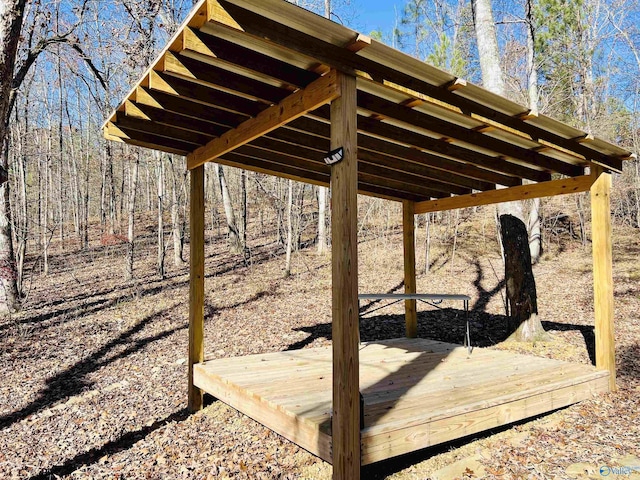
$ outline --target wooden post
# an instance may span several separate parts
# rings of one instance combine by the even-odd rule
[[[189,350],[188,379],[188,407],[191,412],[203,409],[203,394],[202,390],[193,385],[193,365],[202,362],[204,358],[204,224],[204,164],[190,171],[190,280],[189,303]]]
[[[343,159],[331,167],[332,254],[332,333],[333,355],[333,396],[332,441],[333,480],[359,480],[361,463],[360,442],[359,359],[358,263],[357,252],[357,133],[356,78],[339,72],[337,82],[342,95],[331,103],[331,149],[343,147]]]
[[[403,235],[404,257],[404,290],[406,294],[412,294],[416,293],[415,247],[415,226],[414,222],[415,216],[415,203],[411,201],[403,201]],[[417,335],[417,323],[416,300],[405,300],[405,312],[406,338],[415,338]]]
[[[611,175],[607,173],[600,167],[594,166],[591,173],[595,180],[591,188],[592,238],[595,328],[595,351],[597,368],[610,371],[610,391],[616,390],[613,290],[611,221],[610,216],[610,201]]]

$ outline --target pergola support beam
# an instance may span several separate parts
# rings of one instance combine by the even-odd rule
[[[595,179],[590,175],[581,175],[581,176],[565,178],[543,182],[475,193],[433,200],[418,202],[415,208],[415,213],[420,214],[462,208],[537,198],[589,191]]]
[[[357,129],[356,83],[355,77],[335,72],[341,96],[331,102],[331,149],[343,147],[343,159],[331,167],[332,215],[332,327],[333,367],[332,455],[334,480],[359,480],[361,463],[360,436],[359,358],[358,262],[357,247]]]
[[[191,412],[203,409],[203,391],[194,385],[193,366],[204,361],[204,266],[205,261],[204,248],[205,209],[204,194],[204,164],[191,170],[190,177],[190,272],[189,295],[189,338],[188,357],[189,361],[188,368],[188,407]]]
[[[404,260],[404,290],[406,294],[413,294],[417,293],[416,284],[415,251],[415,202],[405,200],[403,203],[403,238]],[[417,318],[416,299],[405,300],[405,316],[406,338],[415,338],[417,335]]]
[[[592,169],[591,175],[594,181],[591,190],[593,270],[595,330],[595,344],[596,368],[610,371],[609,383],[610,391],[616,391],[615,347],[614,336],[614,301],[612,263],[612,243],[610,209],[611,174],[605,172],[601,167],[597,166]]]
[[[337,76],[336,71],[333,70],[310,84],[305,88],[299,90],[285,98],[281,102],[266,109],[215,139],[197,149],[188,157],[187,164],[188,169],[192,169],[207,162],[214,160],[218,157],[276,129],[281,126],[331,101],[340,95],[340,88],[336,80]]]

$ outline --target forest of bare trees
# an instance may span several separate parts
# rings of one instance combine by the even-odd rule
[[[31,272],[51,273],[50,254],[54,251],[89,249],[92,244],[127,244],[126,258],[122,258],[123,276],[136,278],[136,243],[144,226],[152,225],[157,248],[157,274],[162,278],[168,257],[177,265],[183,265],[189,187],[184,158],[104,141],[100,125],[191,8],[192,0],[68,0],[48,1],[0,0],[0,45],[2,166],[9,177],[0,193],[0,235],[0,265],[4,288],[3,303],[11,309],[18,308]],[[395,26],[369,33],[435,65],[500,92],[521,103],[635,151],[640,151],[640,2],[636,0],[524,0],[520,1],[409,0],[398,6]],[[251,262],[251,235],[267,235],[285,251],[288,272],[292,249],[314,245],[322,252],[327,241],[327,191],[316,187],[217,165],[207,165],[208,230],[226,233],[231,251]],[[627,161],[626,171],[615,179],[617,186],[613,206],[616,221],[640,228],[640,164]],[[307,1],[293,2],[358,29],[364,4],[356,2]],[[486,52],[475,36],[474,20],[482,11],[482,4],[492,6],[497,43],[493,54]],[[485,55],[495,55],[503,70],[502,83],[496,87],[481,68],[478,46]],[[524,204],[531,239],[542,238],[539,230],[544,207]],[[385,201],[365,198],[360,215],[384,215]],[[455,222],[459,215],[454,212],[438,216],[429,214],[418,222],[426,230],[434,222]],[[579,197],[574,208],[580,225],[586,220],[587,200]],[[12,19],[20,17],[19,31]]]

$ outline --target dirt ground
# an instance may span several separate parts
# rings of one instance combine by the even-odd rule
[[[124,281],[123,245],[95,245],[87,252],[54,253],[49,277],[42,276],[33,260],[24,312],[0,321],[0,479],[90,478],[94,479],[147,478],[330,479],[331,466],[216,400],[194,416],[186,412],[188,268],[169,265],[166,279],[160,280],[154,269],[155,251],[152,234],[138,243],[135,281]],[[640,232],[619,228],[615,230],[614,261],[618,391],[515,426],[421,451],[364,469],[363,479],[529,478],[534,479],[596,478],[640,478]],[[292,275],[284,278],[284,258],[280,247],[265,239],[251,244],[251,265],[227,253],[223,238],[214,238],[207,246],[206,283],[206,354],[218,358],[330,344],[330,258],[305,249],[294,254]],[[494,230],[478,222],[461,226],[454,258],[451,244],[433,241],[430,273],[424,274],[424,238],[418,233],[418,290],[469,293],[472,297],[472,338],[476,344],[576,362],[589,363],[593,342],[591,250],[574,240],[552,244],[535,270],[541,319],[553,340],[533,345],[499,343],[504,339],[502,271]],[[403,267],[400,231],[382,235],[362,235],[359,247],[360,291],[381,292],[401,288]],[[362,340],[403,336],[403,317],[399,306],[369,314],[363,312]],[[461,330],[450,326],[451,310],[421,310],[419,336],[461,343]]]

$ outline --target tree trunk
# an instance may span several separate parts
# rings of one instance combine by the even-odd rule
[[[537,115],[538,113],[538,69],[535,60],[535,25],[534,21],[532,0],[525,0],[525,17],[527,36],[527,59],[528,81],[528,87],[529,107],[532,114]]]
[[[47,276],[49,272],[49,264],[48,253],[49,245],[48,222],[49,200],[48,185],[49,187],[49,171],[51,145],[50,134],[47,141],[48,150],[42,170],[44,179],[42,186],[42,206],[40,222],[41,225],[42,241],[43,276]]]
[[[64,170],[63,166],[65,154],[64,149],[63,122],[63,97],[62,92],[64,87],[63,85],[61,63],[60,46],[58,43],[57,48],[57,70],[59,83],[58,85],[60,92],[59,96],[58,141],[58,158],[59,162],[58,189],[58,207],[59,235],[60,251],[64,251],[65,235],[64,216],[65,212],[64,207],[64,193],[63,182]]]
[[[477,41],[483,81],[485,88],[499,95],[506,96],[506,91],[501,66],[494,20],[491,7],[491,0],[472,0],[473,18]],[[501,225],[500,231],[502,239],[503,253],[505,264],[505,271],[509,270],[507,266],[518,264],[526,273],[526,278],[530,278],[535,290],[535,286],[531,264],[531,254],[529,248],[529,238],[524,220],[523,202],[507,202],[497,205],[497,215]],[[534,311],[532,323],[526,322],[520,316],[515,319],[517,330],[514,334],[517,339],[533,338],[537,332],[537,305],[533,305]],[[504,218],[516,218],[524,228],[526,251],[526,263],[523,259],[524,253],[521,248],[505,248],[508,246],[519,245],[517,236],[522,232],[501,224]],[[511,281],[511,285],[507,284],[508,294],[518,305],[522,299],[529,298],[531,292],[521,291],[529,285],[527,283]],[[503,188],[499,184],[497,188]]]
[[[242,251],[246,259],[247,251],[247,223],[248,215],[247,192],[247,171],[243,169],[241,172],[241,194],[242,214],[241,245]]]
[[[157,272],[161,279],[164,279],[165,275],[165,251],[164,236],[163,213],[164,208],[163,204],[165,175],[164,174],[164,162],[160,153],[158,151],[153,153],[158,161],[157,164],[157,216],[158,229],[157,238]]]
[[[294,230],[295,234],[295,249],[296,251],[302,248],[303,219],[304,205],[306,184],[303,183],[297,195],[298,202],[296,218],[295,219],[295,226]]]
[[[453,242],[451,258],[450,269],[450,275],[453,275],[454,264],[457,245],[457,241],[459,225],[459,209],[456,209],[454,224]]]
[[[500,95],[505,95],[505,88],[501,66],[493,13],[492,14],[491,0],[472,0],[472,7],[483,83],[484,88]]]
[[[149,213],[152,211],[151,188],[151,173],[149,167],[150,163],[148,158],[145,162],[146,186],[146,203],[147,207],[146,209]]]
[[[116,213],[115,182],[113,168],[112,150],[110,151],[106,158],[107,162],[106,166],[107,182],[107,188],[109,193],[108,200],[109,216],[108,227],[108,234],[115,235]]]
[[[82,248],[87,249],[89,245],[89,217],[90,195],[90,173],[92,169],[90,168],[91,160],[90,147],[89,149],[90,141],[89,135],[90,129],[87,129],[87,137],[86,141],[87,149],[85,153],[84,178],[84,190],[82,198]]]
[[[286,212],[287,222],[287,232],[286,251],[286,255],[285,276],[289,276],[291,273],[291,259],[293,239],[293,221],[292,216],[293,194],[293,181],[288,179],[288,191]]]
[[[106,230],[106,224],[107,213],[106,203],[107,173],[107,161],[108,151],[110,148],[110,141],[104,141],[104,147],[102,151],[101,174],[100,199],[100,218],[101,232],[104,234]]]
[[[12,238],[11,217],[9,190],[9,182],[5,180],[0,186],[0,281],[2,285],[2,292],[0,292],[0,311],[17,311],[20,307],[20,300],[16,282],[17,278],[15,261]],[[8,172],[8,147],[5,139],[0,146],[2,153],[0,167]]]
[[[532,0],[525,0],[525,16],[527,35],[527,56],[529,108],[532,115],[538,115],[538,70],[535,59],[535,25],[534,21]],[[529,247],[532,263],[535,264],[539,262],[542,251],[541,214],[541,201],[539,197],[532,200],[527,226],[529,237]]]
[[[82,244],[81,223],[81,202],[80,173],[78,167],[78,155],[81,158],[83,146],[82,143],[82,135],[83,127],[81,118],[78,119],[79,125],[79,136],[78,134],[79,147],[76,153],[75,138],[71,134],[73,127],[69,110],[69,105],[67,101],[65,104],[65,113],[68,121],[67,126],[70,132],[69,151],[69,165],[70,179],[72,194],[71,194],[73,210],[74,230],[80,246]],[[80,111],[80,103],[78,97],[78,111]]]
[[[431,213],[426,213],[425,216],[425,265],[424,272],[425,274],[429,273],[430,267],[430,257],[431,235]]]
[[[16,223],[20,226],[18,238],[17,265],[17,276],[16,287],[17,291],[20,295],[24,295],[23,287],[24,269],[24,265],[26,254],[27,242],[29,231],[29,220],[27,200],[27,163],[26,152],[24,152],[18,157],[19,175],[19,186],[20,190],[19,199],[21,219]],[[25,138],[28,138],[28,123],[25,121]],[[28,118],[26,114],[25,120]]]
[[[227,184],[223,167],[219,165],[216,165],[218,172],[219,185],[223,202],[223,205],[227,222],[229,244],[231,253],[241,253],[241,246],[240,237],[230,195]]]
[[[547,341],[548,337],[542,326],[538,316],[537,295],[535,281],[532,271],[527,229],[523,222],[518,218],[512,215],[501,215],[500,220],[503,247],[505,254],[505,279],[507,296],[509,307],[508,324],[509,341]]]
[[[19,310],[20,300],[17,287],[17,277],[13,251],[12,236],[12,225],[9,201],[8,164],[8,151],[7,136],[12,104],[10,100],[13,82],[16,55],[24,16],[25,0],[1,0],[0,5],[0,278],[3,288],[3,293],[0,297],[0,310],[11,311]]]
[[[327,248],[327,224],[326,220],[327,204],[328,188],[319,185],[318,190],[318,229],[317,250],[318,254],[324,254]],[[331,0],[325,0],[324,11],[324,15],[327,19],[331,17]]]
[[[118,231],[120,234],[123,230],[124,215],[125,203],[125,176],[126,178],[125,164],[126,162],[122,161],[117,163],[119,163],[121,170],[120,183],[118,199],[117,220],[118,218]]]
[[[327,235],[326,220],[327,202],[326,202],[328,190],[326,187],[318,187],[318,241],[317,250],[319,254],[323,254],[327,248]]]
[[[540,260],[542,252],[542,234],[541,225],[542,221],[541,214],[541,198],[537,198],[532,200],[531,208],[529,212],[527,229],[529,240],[529,248],[532,264],[537,264]]]
[[[133,279],[134,275],[134,235],[135,207],[135,203],[137,188],[140,157],[140,153],[136,151],[135,160],[131,166],[130,164],[130,187],[128,203],[128,238],[127,273],[126,278],[129,280]]]
[[[43,237],[43,241],[44,247],[43,252],[44,274],[45,276],[49,274],[49,250],[52,239],[55,232],[55,227],[52,203],[53,196],[52,189],[53,182],[52,169],[52,156],[53,152],[51,128],[47,135],[47,152],[44,172],[45,176],[44,195],[43,224],[44,228]]]
[[[172,161],[171,163],[172,177],[172,204],[171,208],[172,230],[172,234],[174,257],[174,264],[176,267],[180,267],[184,266],[183,251],[183,239],[180,214],[180,200],[178,178]]]

